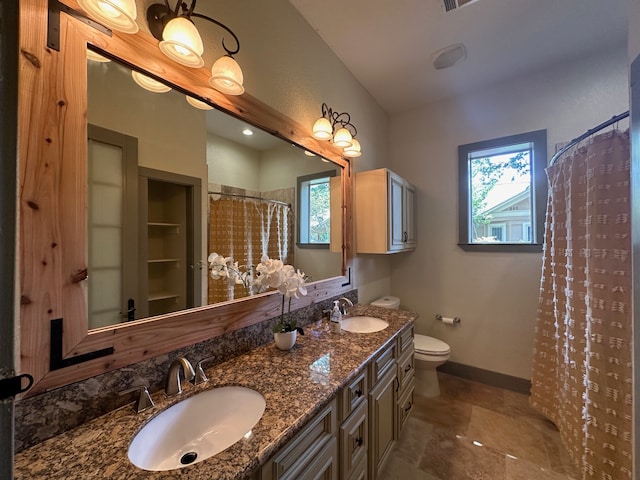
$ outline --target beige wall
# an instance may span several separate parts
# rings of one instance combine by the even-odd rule
[[[208,182],[212,184],[221,184],[254,191],[260,191],[260,152],[208,132],[206,150],[206,160],[208,167]]]
[[[465,252],[458,247],[457,166],[457,145],[546,128],[550,155],[555,143],[569,140],[612,116],[628,109],[627,53],[622,48],[587,60],[558,66],[552,70],[536,73],[477,93],[446,100],[422,109],[394,116],[391,122],[391,169],[415,183],[417,189],[418,247],[414,253],[394,255],[392,262],[392,293],[401,297],[403,306],[420,314],[416,331],[438,337],[450,344],[452,361],[523,378],[530,378],[533,339],[541,266],[541,255]],[[433,318],[437,314],[462,317],[462,323],[457,327],[445,326]]]
[[[88,121],[93,124],[138,138],[138,164],[141,166],[201,178],[206,183],[207,174],[205,157],[206,131],[204,112],[191,107],[186,101],[184,95],[174,91],[159,94],[147,91],[135,84],[128,68],[111,63],[107,64],[89,61],[88,66],[89,100],[88,111]]]

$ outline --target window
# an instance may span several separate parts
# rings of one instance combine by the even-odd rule
[[[538,252],[542,249],[547,183],[544,169],[546,165],[546,129],[459,146],[459,246],[468,251],[505,251]]]
[[[330,178],[336,176],[336,171],[330,171],[299,177],[297,182],[298,192],[298,246],[302,248],[329,248],[330,240]]]

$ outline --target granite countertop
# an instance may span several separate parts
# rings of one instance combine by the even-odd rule
[[[344,332],[340,335],[330,333],[327,322],[308,326],[291,351],[279,351],[273,342],[206,370],[209,381],[196,387],[183,381],[183,395],[167,399],[163,392],[157,392],[152,397],[157,407],[138,414],[134,412],[131,404],[25,450],[16,455],[14,466],[15,479],[67,479],[71,478],[127,480],[138,479],[241,479],[250,475],[284,445],[358,373],[376,353],[416,319],[416,314],[400,310],[389,310],[367,305],[355,305],[351,314],[376,316],[389,321],[389,327],[379,332],[364,334]],[[139,429],[153,417],[171,405],[201,391],[227,385],[245,386],[260,392],[266,400],[266,407],[262,417],[252,430],[252,435],[210,458],[184,468],[162,472],[144,471],[131,464],[127,456],[128,445]]]

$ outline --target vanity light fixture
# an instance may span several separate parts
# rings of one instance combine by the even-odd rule
[[[223,37],[222,46],[226,53],[213,64],[209,81],[210,85],[217,90],[229,95],[241,95],[244,91],[242,70],[233,57],[238,52],[240,47],[238,38],[232,30],[222,23],[210,17],[194,12],[196,1],[192,0],[190,7],[184,0],[178,0],[174,9],[170,8],[169,1],[165,0],[164,4],[153,4],[148,8],[146,13],[149,30],[156,39],[160,40],[159,48],[170,59],[187,67],[200,68],[205,64],[202,58],[204,46],[199,32],[191,18],[200,18],[215,24],[230,34],[236,45],[235,49],[228,48]]]
[[[356,127],[351,123],[350,114],[345,112],[341,113],[335,112],[324,103],[322,105],[322,115],[314,124],[312,130],[313,137],[319,140],[332,140],[335,146],[344,149],[344,155],[348,157],[356,157],[361,155],[361,148],[360,144],[355,138],[357,131]]]
[[[97,21],[110,28],[124,33],[133,34],[138,32],[139,28],[136,22],[137,13],[135,0],[78,0],[78,4],[88,13],[98,20]]]
[[[213,108],[212,106],[202,101],[188,95],[186,95],[186,101],[192,106],[198,109],[203,110],[212,110]]]
[[[133,79],[138,85],[147,90],[154,93],[165,93],[170,91],[172,88],[152,78],[137,71],[133,70],[131,73]]]

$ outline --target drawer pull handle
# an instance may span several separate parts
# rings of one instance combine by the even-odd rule
[[[363,439],[360,437],[358,437],[354,439],[354,444],[355,442],[356,447],[359,447],[363,445]]]
[[[357,398],[361,397],[363,395],[363,391],[360,389],[356,389],[358,390],[353,391],[353,395]]]
[[[412,404],[410,401],[408,405],[404,410],[405,413],[409,412],[412,408]]]
[[[412,366],[410,363],[404,370],[404,372],[405,374],[409,372],[412,368]]]

